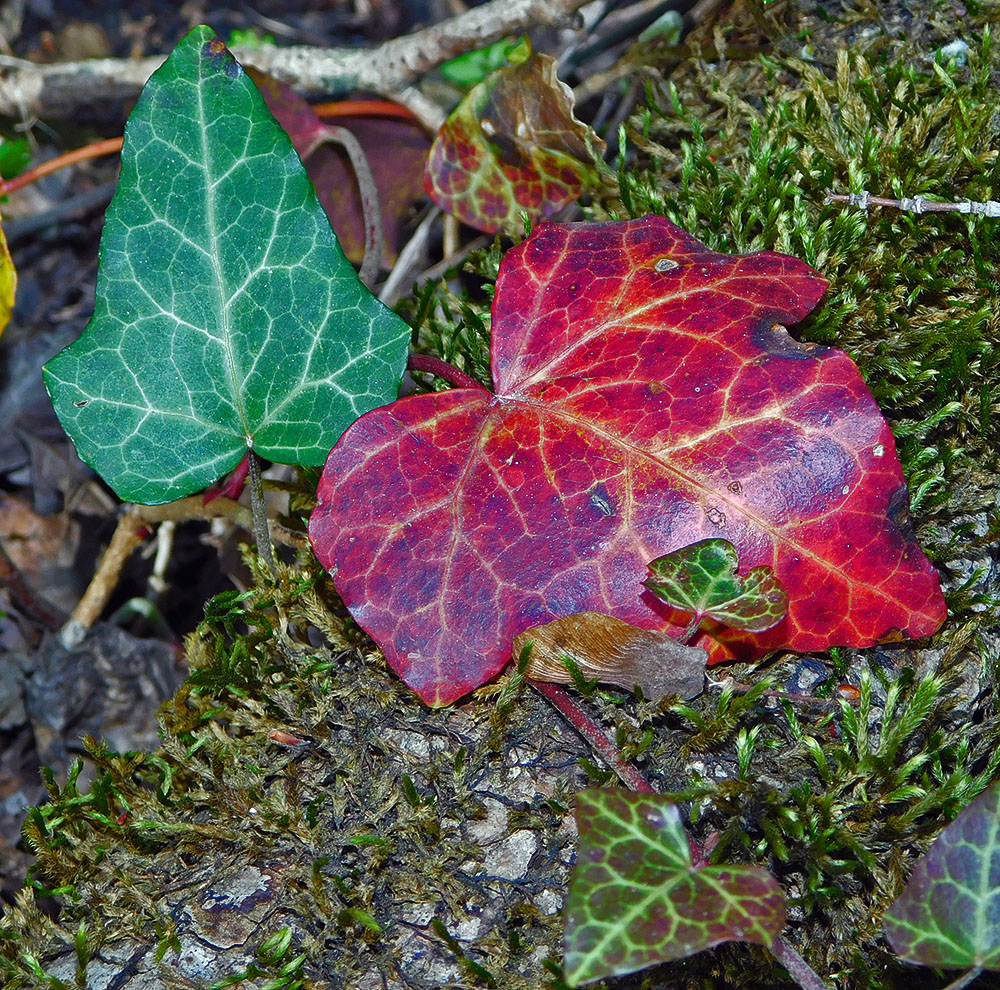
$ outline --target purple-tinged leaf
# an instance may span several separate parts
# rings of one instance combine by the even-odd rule
[[[556,77],[557,63],[551,56],[532,53],[522,62],[499,69],[468,93],[440,130],[430,150],[425,177],[427,191],[442,208],[472,226],[492,234],[499,231],[515,234],[523,230],[522,211],[532,220],[548,219],[598,181],[593,158],[604,150],[604,143],[591,129],[574,117],[572,91]]]
[[[907,961],[935,967],[1000,969],[1000,785],[994,784],[967,807],[937,838],[917,864],[904,891],[888,910],[884,918],[885,934],[894,952]]]
[[[608,788],[593,788],[578,794],[576,815],[581,840],[567,898],[564,967],[568,984],[576,986],[606,977],[629,973],[661,962],[682,958],[727,941],[745,941],[770,946],[785,926],[785,898],[776,880],[761,868],[737,866],[694,866],[676,805],[661,796]]]
[[[542,225],[501,262],[492,315],[491,371],[497,394],[473,386],[405,398],[359,418],[334,448],[325,466],[309,528],[311,543],[352,615],[383,650],[389,663],[429,705],[446,705],[492,678],[509,659],[515,634],[577,612],[597,611],[643,628],[667,632],[682,625],[644,585],[650,559],[707,538],[727,537],[745,567],[771,566],[790,595],[788,615],[765,633],[726,629],[699,638],[711,662],[754,658],[776,649],[814,650],[931,634],[947,614],[936,573],[917,545],[908,517],[908,494],[891,433],[853,362],[839,350],[794,342],[783,325],[801,320],[820,298],[827,282],[801,262],[768,251],[745,257],[716,254],[665,219],[649,217],[627,223]]]

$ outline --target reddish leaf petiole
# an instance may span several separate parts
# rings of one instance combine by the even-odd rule
[[[457,388],[474,388],[486,391],[490,390],[476,379],[445,361],[434,356],[422,354],[411,354],[407,364],[408,370],[432,374],[445,380]]]

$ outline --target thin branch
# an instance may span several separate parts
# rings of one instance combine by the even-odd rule
[[[631,790],[644,793],[655,793],[654,789],[637,769],[623,759],[619,749],[590,717],[570,696],[562,686],[549,682],[529,680],[530,685],[546,698],[580,733],[595,751]]]
[[[788,701],[791,705],[802,706],[811,706],[821,709],[835,712],[840,710],[840,702],[836,699],[815,697],[803,692],[787,692],[776,690],[764,690],[759,697],[770,698],[780,701]],[[737,681],[730,677],[725,677],[717,681],[710,677],[706,679],[708,688],[724,690],[729,689],[738,694],[745,694],[753,689],[754,685]]]
[[[979,202],[975,201],[940,202],[926,199],[921,196],[910,198],[895,199],[872,196],[866,189],[858,193],[842,194],[828,193],[824,201],[826,205],[837,202],[845,203],[867,211],[872,206],[887,207],[918,214],[956,212],[963,214],[973,214],[991,217],[1000,217],[1000,202],[994,201]]]
[[[361,90],[392,96],[447,60],[533,26],[565,23],[587,0],[492,0],[457,16],[417,32],[387,42],[371,50],[302,46],[249,48],[235,45],[233,52],[241,62],[265,72],[305,93],[338,96]],[[113,99],[134,99],[152,72],[162,64],[163,56],[134,59],[104,59],[37,65],[22,59],[0,56],[0,70],[5,70],[0,85],[0,114],[10,117],[41,116],[70,116],[84,106]]]
[[[402,293],[403,286],[410,280],[412,271],[425,262],[421,260],[425,257],[432,228],[440,212],[438,207],[432,206],[417,226],[413,234],[397,255],[396,261],[379,291],[378,297],[387,307],[392,308]]]
[[[118,583],[122,571],[131,554],[152,534],[146,523],[130,511],[120,518],[111,540],[89,585],[70,618],[61,629],[59,639],[64,648],[71,649],[78,645],[102,613]]]
[[[962,990],[976,980],[983,973],[983,966],[977,966],[963,974],[944,988],[944,990]]]
[[[0,180],[0,195],[6,195],[58,170],[83,161],[105,155],[120,152],[124,138],[118,137],[99,141],[51,159],[7,180]]]
[[[771,946],[771,951],[777,961],[786,968],[789,974],[802,990],[830,990],[827,984],[822,980],[802,957],[783,937],[779,936]]]
[[[410,109],[394,101],[378,100],[348,100],[313,104],[312,109],[316,116],[322,118],[335,118],[354,117],[358,116],[392,118],[410,121],[417,121],[417,117]]]
[[[105,553],[83,597],[59,634],[60,641],[68,649],[79,645],[100,616],[118,583],[122,570],[130,555],[145,540],[150,526],[166,521],[186,521],[196,519],[226,518],[250,532],[254,530],[252,512],[247,506],[226,497],[219,497],[206,504],[202,493],[169,503],[151,506],[129,505],[120,519],[108,549]],[[305,536],[271,522],[270,528],[274,541],[299,549],[307,549],[309,545]]]

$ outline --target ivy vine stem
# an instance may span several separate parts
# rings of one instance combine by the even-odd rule
[[[653,788],[640,772],[623,758],[619,749],[585,711],[573,700],[562,686],[551,682],[531,680],[528,682],[563,715],[630,789],[644,793],[655,793]]]
[[[821,979],[803,958],[781,935],[777,937],[771,947],[771,951],[776,960],[788,971],[789,975],[802,990],[830,990],[829,986]]]
[[[408,362],[408,370],[432,374],[447,381],[456,388],[474,388],[489,392],[486,386],[471,376],[447,362],[431,355],[411,353]]]
[[[277,571],[272,549],[264,495],[260,461],[255,451],[248,445],[247,459],[249,470],[249,483],[254,534],[258,552],[272,578],[276,580]]]

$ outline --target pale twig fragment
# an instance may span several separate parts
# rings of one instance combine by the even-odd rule
[[[247,48],[234,45],[234,54],[245,65],[259,69],[305,93],[337,96],[361,89],[392,96],[450,58],[541,24],[555,25],[566,21],[587,0],[494,0],[425,29],[388,41],[374,49],[328,48],[305,46]],[[115,99],[133,99],[163,60],[162,55],[138,59],[101,59],[40,65],[21,59],[0,55],[0,115],[22,119],[29,115],[70,116],[82,107]]]
[[[954,212],[992,217],[1000,217],[1000,202],[991,200],[983,202],[973,201],[942,202],[930,200],[920,196],[895,199],[872,196],[866,189],[858,193],[840,194],[828,193],[824,201],[826,205],[837,202],[841,202],[867,211],[872,206],[887,207],[918,214]]]
[[[123,567],[131,555],[145,540],[147,527],[167,521],[225,518],[249,531],[254,531],[252,509],[227,497],[218,497],[206,504],[201,493],[169,503],[151,506],[135,504],[127,506],[119,521],[111,541],[83,597],[59,634],[60,641],[67,650],[77,646],[100,617],[118,583]],[[273,541],[301,550],[308,546],[301,535],[270,520],[268,525]]]

